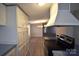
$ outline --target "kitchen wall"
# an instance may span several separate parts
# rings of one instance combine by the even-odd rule
[[[58,9],[59,10],[69,10],[69,3],[59,3],[58,6],[59,4]]]
[[[58,35],[63,34],[73,37],[74,33],[73,34],[73,30],[74,32],[73,27],[57,27],[55,28],[56,30],[56,34]]]
[[[74,32],[75,42],[76,45],[79,45],[79,26],[75,26],[74,28]]]
[[[70,9],[72,11],[79,10],[78,6],[79,8],[79,3],[63,3],[59,3],[59,10],[69,10]],[[68,5],[70,4],[70,6]]]
[[[71,3],[71,8],[70,6],[71,12],[74,14],[72,15],[76,15],[75,16],[79,21],[79,3]],[[76,45],[79,45],[79,26],[75,26],[74,28],[74,32],[75,42]],[[76,12],[76,10],[77,10],[77,11]],[[75,11],[75,12],[74,13],[74,11]]]
[[[42,37],[43,33],[41,32],[43,31],[41,26],[43,25],[41,24],[31,24],[30,31],[31,29],[31,37]]]
[[[70,10],[72,11],[79,10],[78,6],[79,8],[79,3],[71,3],[70,6]]]

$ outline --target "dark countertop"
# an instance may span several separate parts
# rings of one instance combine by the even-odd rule
[[[44,44],[47,49],[54,50],[65,50],[65,48],[64,48],[59,45],[58,44],[56,40],[44,40]]]
[[[43,37],[44,39],[44,44],[45,46],[48,50],[48,55],[50,56],[54,55],[51,53],[53,52],[58,53],[62,53],[61,54],[63,53],[63,55],[68,56],[78,56],[79,54],[79,50],[78,52],[79,49],[71,48],[72,49],[67,49],[67,48],[60,45],[59,46],[57,39],[58,41],[57,37],[56,39],[52,37]],[[60,52],[57,52],[58,51]],[[57,54],[57,55],[58,55],[59,54]],[[52,51],[52,52],[51,52],[51,51]]]
[[[44,45],[48,48],[46,49],[57,50],[61,50],[63,48],[59,48],[61,47],[57,45],[57,41],[56,36],[53,40],[53,37],[43,37],[44,39]]]
[[[10,51],[11,51],[11,48],[12,50],[15,46],[16,48],[16,44],[0,44],[0,56],[4,56],[5,55]]]
[[[56,37],[43,37],[44,40],[56,40]]]

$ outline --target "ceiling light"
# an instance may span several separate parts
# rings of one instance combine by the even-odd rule
[[[42,6],[46,4],[47,3],[38,3],[39,6]]]
[[[30,24],[34,24],[45,23],[49,20],[47,19],[42,20],[44,19],[40,20],[34,20],[36,21],[32,20],[34,21],[29,21]]]

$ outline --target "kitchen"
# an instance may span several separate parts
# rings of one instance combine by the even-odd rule
[[[50,48],[48,52],[46,45],[45,47],[46,43],[48,45],[53,46],[52,43],[50,44],[52,45],[49,44],[50,42],[48,42],[49,41],[53,42],[56,41],[57,38],[63,34],[63,36],[65,35],[66,37],[66,35],[72,38],[74,38],[73,41],[73,45],[72,43],[73,47],[71,48],[75,49],[78,48],[79,43],[78,38],[79,40],[78,32],[79,30],[78,25],[79,27],[78,8],[79,4],[62,3],[58,4],[52,3],[48,4],[47,2],[46,7],[42,6],[37,7],[38,5],[38,3],[34,4],[34,3],[17,4],[15,3],[13,4],[3,3],[1,4],[0,5],[0,26],[1,24],[0,29],[0,55],[5,56],[31,56],[29,55],[34,56],[39,56],[37,55],[44,56],[56,55],[57,51],[59,54],[60,55],[64,55],[64,53],[66,53],[61,50],[50,51]],[[72,55],[79,55],[78,53],[76,54],[69,54]],[[45,39],[46,41],[47,39],[48,44],[46,42],[45,44]],[[51,37],[52,39],[54,41],[51,41]],[[46,33],[43,32],[48,32]],[[52,27],[52,31],[51,29]],[[42,8],[43,7],[45,8]],[[35,49],[37,50],[34,50]],[[34,54],[35,53],[37,54]]]

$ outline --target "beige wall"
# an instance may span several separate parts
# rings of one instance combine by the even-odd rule
[[[30,29],[31,31],[31,37],[42,37],[42,27],[39,27],[43,25],[39,24],[32,24]]]

